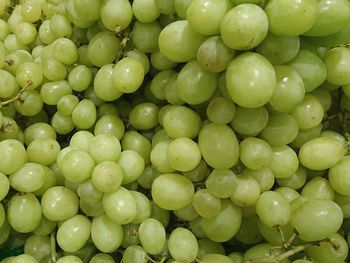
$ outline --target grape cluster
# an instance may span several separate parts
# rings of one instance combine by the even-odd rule
[[[345,0],[46,0],[0,0],[0,257],[1,263],[284,263],[349,263],[350,227],[350,158],[348,154],[350,132],[350,2]]]

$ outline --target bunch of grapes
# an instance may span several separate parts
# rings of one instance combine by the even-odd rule
[[[348,154],[350,131],[350,0],[43,0],[0,0],[0,259],[2,263],[340,263],[349,262],[350,228],[350,158]]]

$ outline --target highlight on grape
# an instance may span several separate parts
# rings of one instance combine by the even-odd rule
[[[350,0],[0,0],[0,263],[349,263],[350,226]]]

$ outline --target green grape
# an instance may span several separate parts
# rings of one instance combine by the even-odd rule
[[[345,0],[329,1],[321,0],[323,1],[318,1],[318,15],[316,20],[314,24],[311,29],[307,31],[304,35],[311,36],[323,36],[332,34],[338,32],[345,27],[350,18],[349,15],[350,10],[350,6],[349,2]],[[331,23],[328,21],[332,21]]]
[[[25,163],[27,159],[26,153],[23,144],[16,140],[12,139],[6,139],[0,142],[0,172],[5,174],[9,174],[13,173],[23,166]]]
[[[215,91],[217,86],[218,76],[212,73],[207,72],[203,69],[201,67],[197,61],[194,60],[187,63],[181,70],[178,76],[176,83],[176,91],[180,99],[189,104],[193,104],[195,105],[200,104],[206,101],[213,95]]]
[[[298,192],[291,188],[287,187],[277,187],[279,188],[275,188],[274,191],[279,194],[283,197],[290,203],[294,200],[300,197],[300,194]]]
[[[192,170],[188,172],[184,172],[183,174],[193,182],[200,182],[204,180],[209,174],[209,170],[207,165],[205,161],[202,159],[199,163],[197,167]]]
[[[248,50],[253,48],[259,45],[263,41],[266,36],[268,32],[269,27],[269,23],[268,18],[262,8],[256,5],[252,4],[241,4],[229,10],[225,15],[222,21],[220,30],[223,41],[227,46],[233,49],[238,50]],[[209,23],[212,20],[208,20]]]
[[[223,1],[209,0],[211,1],[199,0],[193,0],[189,5],[186,12],[186,18],[190,26],[196,33],[204,35],[217,35],[220,31],[220,27],[221,23],[224,23],[224,17],[227,11],[232,8],[231,3],[227,0]]]
[[[328,51],[323,59],[327,70],[327,81],[332,84],[339,85],[346,85],[350,84],[350,80],[348,76],[349,72],[348,71],[347,63],[348,59],[350,56],[350,50],[344,47],[335,47],[337,48],[333,48]]]
[[[152,197],[155,203],[160,207],[167,210],[177,210],[185,207],[191,204],[194,193],[194,188],[191,181],[185,177],[181,175],[177,174],[162,174],[155,179],[152,185]]]
[[[160,12],[157,7],[156,2],[155,0],[134,0],[132,4],[132,10],[133,14],[137,19],[139,21],[144,23],[151,22],[155,20],[160,16]]]
[[[294,235],[293,228],[289,223],[283,226],[277,226],[279,227],[274,226],[270,227],[266,225],[259,219],[258,224],[258,230],[265,240],[272,244],[277,245],[281,245],[285,243],[285,239],[288,240]],[[282,234],[283,236],[284,240],[282,238]]]
[[[345,153],[345,149],[342,143],[332,138],[326,137],[320,137],[308,141],[300,148],[299,155],[300,162],[307,168],[314,170],[322,170],[327,169],[332,167],[340,161],[343,157]],[[310,154],[312,151],[312,157]]]
[[[27,233],[31,232],[38,227],[41,220],[42,214],[42,210],[39,202],[35,195],[31,193],[25,193],[21,194],[15,194],[10,200],[8,204],[7,212],[7,216],[9,223],[14,230],[21,233]]]
[[[26,239],[24,247],[24,253],[32,256],[37,260],[40,262],[44,257],[50,255],[50,239],[48,236],[42,235],[32,235]]]
[[[43,107],[43,102],[39,93],[35,90],[30,90],[32,91],[26,91],[22,92],[21,96],[22,96],[21,100],[18,100],[14,101],[14,105],[17,111],[18,112],[24,116],[34,116],[38,114],[42,111]]]
[[[77,61],[78,57],[78,53],[77,48],[73,42],[70,39],[66,38],[57,38],[52,44],[53,54],[56,59],[65,64],[68,65],[74,64]]]
[[[54,172],[52,169],[46,166],[42,166],[44,169],[45,170],[43,184],[39,189],[34,192],[35,195],[37,196],[41,196],[50,188],[56,185],[56,181],[58,181]]]
[[[231,170],[227,169],[213,169],[211,173],[209,175],[205,182],[206,186],[206,187],[211,194],[219,198],[229,198],[232,194],[237,184],[237,178],[236,176]]]
[[[143,81],[145,72],[142,63],[135,59],[130,57],[125,57],[116,63],[115,67],[113,68],[112,77],[114,85],[114,88],[124,93],[132,93],[139,89]]]
[[[236,108],[234,103],[223,97],[214,97],[209,103],[206,109],[206,113],[209,120],[214,123],[221,124],[227,124],[231,122],[235,116]]]
[[[43,75],[42,70],[39,65],[36,64],[31,62],[26,62],[18,66],[16,73],[16,80],[18,84],[21,88],[26,88],[26,90],[31,90],[36,88],[42,83],[43,79]]]
[[[121,0],[104,0],[102,3],[100,13],[100,18],[102,22],[105,27],[113,32],[120,32],[126,28],[131,23],[133,14],[131,5],[129,1],[125,0],[119,1]]]
[[[118,189],[122,182],[123,178],[123,171],[119,165],[114,162],[110,161],[105,161],[96,165],[92,172],[92,177],[91,177],[93,185],[100,191],[105,193],[110,192],[116,191]]]
[[[208,254],[214,254],[214,253],[218,255],[224,255],[225,253],[224,247],[219,243],[212,241],[206,238],[203,238],[198,240],[198,253],[197,258],[201,259]]]
[[[166,241],[166,233],[163,225],[157,220],[153,218],[149,218],[145,220],[144,220],[141,224],[138,231],[139,238],[142,245],[142,246],[146,252],[153,255],[158,254],[159,254],[163,251]]]
[[[350,195],[349,187],[349,183],[348,179],[349,175],[348,171],[350,167],[350,157],[346,156],[345,156],[337,163],[330,168],[328,175],[329,181],[332,187],[335,192],[344,195]]]
[[[137,182],[139,185],[140,186],[145,189],[151,189],[152,184],[155,178],[159,176],[160,172],[156,170],[156,168],[151,166],[150,164],[146,166],[145,167],[145,168],[141,175],[137,178]]]
[[[60,113],[61,112],[57,112],[52,116],[51,123],[52,126],[58,134],[67,134],[71,132],[74,128],[75,126],[74,124],[71,116],[67,116]]]
[[[301,192],[301,195],[307,198],[312,199],[326,199],[333,200],[334,198],[334,191],[331,186],[328,180],[324,178],[318,176],[313,178],[310,181],[305,184]]]
[[[217,216],[213,218],[201,218],[201,227],[206,236],[211,240],[217,242],[225,242],[231,239],[238,231],[240,227],[242,220],[242,213],[241,208],[234,205],[231,201],[227,200],[222,200],[221,210]]]
[[[269,168],[270,168],[274,175],[277,179],[283,178],[287,178],[291,176],[297,171],[299,164],[298,156],[297,155],[293,150],[293,149],[286,145],[283,146],[273,147],[273,156],[272,161]]]
[[[91,156],[95,161],[96,163],[100,163],[104,161],[117,161],[119,158],[121,151],[121,146],[119,140],[114,136],[107,134],[100,134],[98,135],[97,135],[91,140],[89,148],[89,152]]]
[[[302,166],[299,166],[296,172],[291,176],[287,178],[285,178],[277,179],[277,182],[280,186],[289,187],[295,190],[299,189],[305,185],[307,178],[307,173],[306,169]]]
[[[124,134],[121,144],[124,151],[125,150],[131,150],[135,151],[141,155],[143,158],[146,165],[150,162],[150,155],[152,148],[150,141],[144,136],[139,133],[135,131],[129,131]]]
[[[149,102],[144,102],[146,103],[141,103],[137,105],[130,111],[129,116],[129,121],[131,125],[135,128],[139,130],[148,130],[154,128],[158,123],[158,109],[157,105],[154,104]]]
[[[49,82],[45,83],[41,88],[40,91],[40,95],[42,100],[45,104],[52,105],[57,105],[57,104],[61,97],[72,94],[72,90],[71,88],[66,80],[60,80],[62,81]]]
[[[72,115],[72,120],[76,127],[77,127],[81,129],[88,129],[92,127],[95,123],[97,115],[96,107],[95,106],[91,100],[86,99],[82,99],[79,103],[74,109]]]
[[[101,5],[99,1],[95,0],[73,0],[72,3],[78,17],[83,19],[92,21],[93,20],[97,20],[99,17],[100,5]]]
[[[55,262],[57,263],[83,263],[83,262],[79,257],[71,255],[67,255],[69,256],[64,256],[60,258]]]
[[[51,138],[47,138],[49,139],[38,139],[34,140],[29,144],[27,148],[27,152],[28,160],[32,162],[39,163],[45,165],[49,165],[55,161],[58,153],[60,150],[60,146],[56,140]]]
[[[343,220],[343,216],[341,208],[334,202],[330,200],[323,199],[313,199],[306,202],[296,209],[292,215],[291,223],[298,233],[300,238],[305,241],[314,241],[324,239],[338,231],[341,225]]]
[[[144,249],[141,247],[136,245],[132,245],[128,247],[127,247],[123,254],[122,258],[122,262],[125,263],[147,263],[148,261],[148,256]]]
[[[95,125],[94,132],[95,135],[102,134],[110,134],[116,137],[120,140],[121,140],[123,136],[125,131],[125,127],[123,121],[118,117],[114,115],[109,114],[102,117],[97,121]]]
[[[101,200],[96,203],[90,204],[92,203],[89,203],[83,199],[80,199],[79,201],[79,205],[81,210],[86,216],[95,217],[99,216],[105,213],[103,207],[102,202]]]
[[[168,147],[167,153],[167,157],[169,164],[173,169],[184,172],[187,172],[194,169],[198,165],[201,160],[201,155],[200,150],[198,146],[195,142],[188,138],[184,137],[180,137],[171,141]]]
[[[239,146],[238,141],[235,134],[232,129],[225,125],[210,123],[203,127],[199,134],[198,139],[198,144],[202,155],[205,161],[211,166],[216,169],[227,169],[231,167],[237,163],[239,156]]]
[[[122,184],[125,185],[136,181],[138,177],[142,174],[143,170],[144,170],[145,164],[143,157],[135,151],[133,150],[123,150],[121,153],[117,163],[121,168],[123,172],[123,179]]]
[[[158,50],[151,53],[150,62],[151,60],[151,65],[156,69],[162,71],[170,70],[171,69],[177,65],[177,63],[169,59],[165,56]]]
[[[244,207],[253,206],[258,201],[260,194],[260,187],[258,182],[252,177],[248,175],[240,175],[239,177],[238,175],[236,182],[236,186],[230,198],[232,202],[236,205],[240,207]]]
[[[256,108],[264,105],[270,100],[274,92],[276,84],[276,75],[273,67],[270,62],[258,53],[248,52],[240,55],[234,59],[228,66],[226,73],[227,90],[234,102],[243,107],[252,108]]]
[[[297,106],[291,114],[297,122],[300,129],[304,130],[314,128],[319,125],[322,121],[324,116],[324,111],[323,107],[321,103],[317,98],[310,94],[306,94],[302,103]]]
[[[291,147],[296,148],[298,149],[302,147],[302,145],[311,140],[319,137],[321,133],[321,131],[323,127],[322,123],[317,126],[313,128],[304,130],[299,130],[298,134],[294,140],[290,144]]]
[[[190,204],[190,205],[185,207],[181,209],[175,210],[173,211],[175,216],[179,219],[181,220],[188,221],[192,221],[199,217],[199,215],[195,209],[193,205],[194,204]]]
[[[85,151],[88,152],[90,148],[90,145],[93,139],[94,139],[94,135],[91,132],[87,131],[77,131],[70,139],[69,146],[70,144],[71,149],[80,149]],[[63,149],[63,150],[67,149],[67,147]]]
[[[10,182],[8,178],[5,174],[1,173],[0,174],[0,201],[2,201],[7,195],[10,189]]]
[[[161,53],[169,59],[175,62],[187,62],[195,58],[198,49],[201,44],[205,39],[204,37],[196,33],[190,28],[189,23],[185,20],[178,20],[180,21],[173,22],[166,26],[162,31],[159,36],[159,48]]]
[[[0,19],[0,40],[3,41],[4,41],[9,34],[10,34],[9,27],[6,21],[2,19]]]
[[[12,260],[9,262],[13,263],[38,263],[38,262],[33,256],[26,254],[22,254],[17,256]]]
[[[62,97],[61,97],[57,103],[57,110],[61,113],[67,116],[73,115],[72,114],[72,113],[75,107],[78,105],[79,101],[78,97],[74,95],[70,94]]]
[[[297,36],[304,33],[310,29],[314,24],[317,19],[317,0],[302,0],[304,1],[294,0],[291,1],[287,0],[272,0],[267,3],[265,10],[267,16],[269,20],[269,31],[276,35],[289,36]]]
[[[167,1],[161,0],[155,0],[156,5],[159,10],[160,13],[163,14],[170,15],[168,14],[173,14],[175,12],[174,5],[174,0]]]
[[[227,258],[228,256],[233,262],[234,263],[243,263],[243,253],[241,252],[233,252],[229,254],[228,254]]]
[[[56,135],[55,131],[49,124],[41,122],[39,122],[29,126],[24,130],[24,134],[25,144],[28,145],[34,140],[37,139],[47,139],[49,138],[56,139]],[[1,142],[0,144],[1,146]]]
[[[188,263],[192,262],[196,258],[198,251],[198,242],[196,238],[193,234],[192,232],[187,229],[179,227],[174,230],[171,233],[168,240],[168,247],[170,255],[176,260],[180,261],[181,262]]]
[[[150,53],[158,50],[159,49],[158,44],[158,39],[159,35],[162,30],[162,29],[158,21],[157,20],[155,21],[150,22],[146,23],[143,23],[138,21],[137,20],[133,26],[132,31],[131,40],[134,46],[139,50],[144,53]]]
[[[258,227],[258,223],[259,219],[257,215],[253,215],[255,216],[248,217],[243,219],[242,223],[239,230],[235,236],[235,237],[240,243],[251,245],[256,244],[262,241],[263,237],[260,233]]]
[[[64,80],[66,76],[67,72],[66,68],[63,63],[56,59],[52,57],[50,57],[48,58],[42,59],[42,70],[44,77],[51,81],[57,81]]]
[[[193,198],[193,205],[196,212],[203,218],[213,218],[217,216],[221,210],[221,202],[220,198],[217,197],[212,194],[206,189],[199,189],[195,194]]]
[[[16,78],[13,76],[8,72],[4,70],[0,70],[0,79],[3,84],[2,88],[0,92],[0,97],[3,99],[12,97],[14,95],[18,92],[18,85],[16,82]]]
[[[163,122],[163,126],[165,131],[168,136],[172,138],[186,137],[194,139],[199,133],[201,124],[201,120],[198,114],[194,111],[188,107],[184,106],[173,106],[168,110],[164,116]]]
[[[78,210],[78,198],[76,194],[67,188],[62,186],[55,186],[48,189],[43,195],[41,199],[41,203],[43,215],[50,221],[61,221],[66,220],[72,217],[77,214]]]
[[[10,63],[5,63],[5,65],[4,69],[6,70],[13,75],[16,75],[18,68],[22,63],[29,62],[33,62],[33,58],[31,54],[27,51],[21,47],[17,47],[13,52],[10,52],[9,49],[7,55],[4,60]],[[4,43],[6,48],[8,49],[8,47],[6,47],[6,40]]]
[[[162,71],[155,75],[151,82],[150,87],[150,89],[152,93],[156,99],[162,100],[166,99],[165,92],[166,85],[170,82],[171,78],[175,75],[175,72],[172,70],[165,70],[167,71]]]
[[[349,202],[349,196],[342,195],[337,193],[335,193],[334,196],[334,202],[335,202],[341,207],[343,214],[344,219],[346,219],[350,217]]]
[[[121,225],[129,224],[135,218],[137,214],[137,210],[136,201],[133,195],[128,190],[123,187],[119,187],[116,191],[105,193],[102,201],[104,210],[109,219]]]
[[[91,229],[91,235],[94,245],[101,251],[105,253],[111,253],[117,249],[121,245],[124,236],[123,232],[123,228],[117,223],[111,220],[105,215],[101,215],[93,218]]]
[[[328,70],[325,64],[318,55],[308,50],[304,49],[300,49],[296,57],[287,64],[296,70],[303,80],[306,93],[315,89],[323,83],[326,79]]]
[[[127,224],[123,226],[123,231],[124,237],[123,241],[121,245],[124,248],[126,248],[133,245],[137,245],[140,244],[139,236],[138,235],[139,225],[137,224]]]
[[[317,98],[321,103],[323,107],[325,112],[326,112],[331,108],[332,102],[332,98],[331,93],[323,89],[315,89],[311,94]]]
[[[266,142],[260,139],[256,138],[247,138],[242,140],[240,144],[240,159],[245,166],[251,169],[262,169],[268,167],[272,160],[273,152],[271,146]]]
[[[248,169],[244,169],[241,175],[247,175],[254,178],[258,183],[260,188],[260,191],[263,192],[267,191],[271,189],[275,182],[275,180],[274,176],[272,172],[269,168],[266,168],[257,170]]]
[[[122,92],[115,88],[113,82],[112,78],[113,68],[113,64],[106,64],[108,65],[103,65],[98,71],[95,77],[94,82],[94,90],[97,96],[102,99],[106,101],[112,101],[122,96]]]
[[[83,45],[78,48],[78,62],[80,65],[89,66],[94,66],[94,65],[90,59],[89,55],[88,54],[88,45]],[[77,40],[75,41],[79,41],[81,40]],[[74,28],[73,29],[74,31]]]
[[[202,225],[202,220],[199,216],[198,218],[194,220],[189,222],[189,226],[194,235],[198,238],[207,238],[206,234],[203,232]],[[214,240],[213,242],[215,242]]]
[[[131,223],[135,224],[139,224],[143,222],[143,221],[151,216],[151,212],[152,208],[151,204],[148,198],[143,194],[139,192],[135,191],[131,191],[132,194],[135,199],[136,203],[137,213],[135,217]]]
[[[2,125],[3,128],[0,131],[0,141],[2,141],[10,139],[17,139],[20,131],[20,128],[17,123],[14,119],[3,116]],[[4,167],[4,169],[6,169],[5,166],[9,166],[11,164],[5,164]],[[1,153],[4,155],[7,153]],[[10,150],[11,152],[11,148],[7,150]],[[1,163],[0,165],[0,170],[1,168]],[[8,168],[11,169],[13,168]],[[1,150],[1,146],[0,148]]]
[[[287,36],[275,35],[269,32],[263,41],[257,46],[256,51],[265,57],[273,64],[282,64],[287,62],[293,59],[298,53],[300,45],[299,36]]]
[[[284,252],[285,251],[280,248],[275,248],[272,244],[268,243],[261,243],[259,244],[254,246],[250,248],[245,252],[244,257],[242,262],[247,262],[259,260],[266,257],[272,257],[270,256],[276,257],[284,253]],[[289,259],[285,259],[281,261],[278,262],[283,263],[290,263]]]
[[[26,22],[22,22],[17,25],[15,32],[16,37],[19,42],[25,45],[27,45],[33,42],[35,39],[37,35],[37,31],[35,25],[31,24],[33,23]]]
[[[289,223],[291,216],[291,208],[287,200],[283,196],[276,192],[271,191],[267,191],[262,193],[256,205],[256,211],[260,219],[265,225],[269,227],[278,226],[283,226]]]
[[[56,36],[61,37],[71,37],[72,33],[72,26],[70,22],[67,17],[61,14],[54,14],[50,19],[50,28],[51,30]]]
[[[87,203],[91,203],[91,204],[99,202],[101,200],[103,193],[101,192],[97,189],[95,187],[93,184],[91,179],[89,179],[79,184],[76,190],[77,193],[80,198],[81,199],[82,199]]]
[[[115,263],[115,261],[111,255],[109,254],[102,253],[98,253],[94,255],[89,262],[90,263]]]
[[[269,116],[268,111],[263,107],[254,108],[250,109],[251,108],[245,108],[237,106],[235,116],[230,124],[233,128],[235,132],[248,136],[255,136],[263,130],[266,126],[268,122]]]
[[[193,0],[174,0],[174,8],[177,15],[180,19],[186,19],[187,14],[187,10],[189,6]]]
[[[281,65],[276,65],[275,69],[277,80],[277,85],[273,95],[269,102],[273,109],[280,112],[284,112],[288,113],[293,111],[296,107],[296,106],[302,102],[304,98],[305,90],[303,80],[299,74],[292,67]]]
[[[9,176],[9,179],[11,187],[20,192],[33,192],[39,189],[43,186],[45,177],[45,171],[42,165],[35,163],[25,163],[21,168],[14,173]]]
[[[24,1],[21,7],[21,15],[24,20],[24,21],[31,22],[35,22],[41,18],[41,10],[42,10],[41,6],[41,2],[36,0],[26,0],[28,1]]]
[[[120,40],[112,32],[106,31],[101,31],[92,38],[89,43],[88,48],[88,55],[91,62],[96,66],[100,67],[106,64],[110,64],[118,57],[121,46]],[[111,2],[114,0],[108,0]]]
[[[114,115],[118,117],[119,117],[119,111],[116,105],[111,103],[103,103],[101,106],[100,104],[97,110],[97,115],[98,119],[105,115],[112,114],[110,115]]]

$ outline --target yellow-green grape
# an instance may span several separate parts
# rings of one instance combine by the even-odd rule
[[[156,2],[155,0],[134,0],[132,4],[132,8],[133,14],[137,19],[139,21],[144,23],[151,22],[157,19],[160,15],[160,13],[157,7]]]
[[[179,262],[189,263],[193,261],[196,257],[198,252],[198,242],[196,238],[191,231],[185,228],[183,228],[179,227],[172,231],[169,237],[168,243],[168,247],[170,255],[176,260],[181,261]]]
[[[37,21],[41,18],[41,12],[42,10],[41,1],[37,0],[27,0],[22,4],[21,13],[21,14],[23,18],[25,21],[33,23]]]
[[[132,8],[130,2],[126,0],[104,0],[101,5],[100,18],[102,22],[105,27],[113,32],[119,33],[123,30],[128,27],[131,22],[133,14],[132,13]]]

